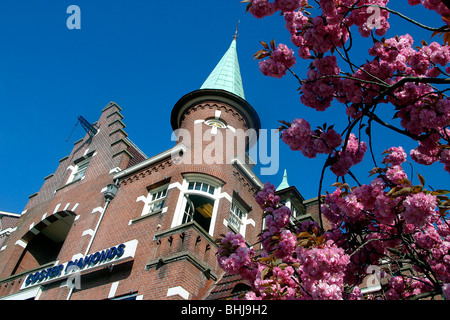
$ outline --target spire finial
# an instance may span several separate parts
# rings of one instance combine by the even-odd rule
[[[240,20],[238,20],[238,21],[234,37],[232,38],[235,40],[236,40],[238,35],[238,31]]]
[[[289,187],[288,179],[287,175],[287,171],[285,168],[283,178],[281,183],[280,184],[276,189],[276,191],[282,190]]]

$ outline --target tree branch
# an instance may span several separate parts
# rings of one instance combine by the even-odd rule
[[[440,27],[438,28],[430,27],[412,19],[399,12],[386,7],[370,4],[372,5],[364,5],[356,7],[350,8],[347,9],[354,10],[371,7],[377,7],[383,10],[385,10],[400,17],[405,20],[413,24],[426,30],[431,31],[443,32],[450,31],[450,28],[447,26]]]
[[[375,121],[383,126],[392,130],[399,133],[409,137],[417,141],[418,140],[420,140],[420,137],[417,135],[411,133],[406,130],[402,130],[394,126],[387,123],[379,118],[375,113],[368,111],[366,111],[365,114],[371,119]]]

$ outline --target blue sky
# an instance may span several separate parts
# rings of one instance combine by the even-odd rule
[[[281,16],[259,20],[245,13],[245,5],[238,0],[175,0],[171,1],[137,0],[40,0],[19,0],[0,2],[0,105],[3,120],[0,129],[0,163],[1,167],[0,210],[21,213],[28,200],[28,196],[40,190],[45,178],[55,171],[61,159],[70,153],[75,141],[83,137],[85,133],[79,125],[68,142],[66,142],[80,114],[92,123],[98,119],[104,106],[113,101],[121,105],[128,136],[150,157],[173,146],[171,139],[170,113],[177,100],[187,93],[198,89],[230,45],[238,19],[240,24],[237,46],[246,99],[259,113],[263,128],[268,129],[278,127],[277,119],[290,121],[296,117],[308,119],[313,126],[338,122],[344,107],[336,105],[322,114],[301,105],[297,91],[298,84],[294,78],[288,76],[280,80],[262,76],[252,56],[260,48],[259,40],[290,43]],[[318,182],[325,157],[306,159],[280,142],[279,170],[276,175],[259,176],[263,182],[270,181],[276,185],[280,184],[284,169],[288,169],[289,183],[296,186],[306,199],[317,196]],[[443,172],[441,163],[425,168],[414,163],[414,170],[425,175],[427,182],[436,188],[449,188],[448,174]],[[376,156],[391,145],[405,145],[407,149],[415,146],[406,142],[400,135],[377,129],[374,147]],[[81,30],[69,30],[65,24],[69,15],[65,10],[71,5],[78,5],[81,10]],[[408,12],[422,21],[436,27],[443,25],[437,15],[420,7]],[[392,29],[386,37],[407,33],[415,34],[421,30],[399,23],[399,19],[391,18]],[[367,40],[357,43],[354,56],[358,63],[365,63]],[[354,169],[363,182],[367,182],[367,173],[373,166],[367,158],[365,162]],[[303,76],[309,63],[298,60],[295,72]],[[334,182],[333,176],[328,170],[324,182],[325,189]],[[407,0],[397,0],[391,7],[404,8]],[[420,33],[416,45],[423,39],[430,42],[430,34]],[[386,105],[388,120],[391,116],[391,109]],[[336,125],[340,132],[343,125]]]

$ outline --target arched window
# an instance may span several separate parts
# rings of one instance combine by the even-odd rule
[[[208,233],[212,235],[214,228],[214,224],[218,203],[218,197],[223,182],[210,176],[198,174],[185,174],[182,187],[182,191],[180,195],[178,208],[174,218],[173,226],[188,223],[194,221]]]

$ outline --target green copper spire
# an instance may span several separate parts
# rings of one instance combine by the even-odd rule
[[[282,181],[278,187],[277,186],[276,191],[282,190],[289,187],[289,185],[287,177],[287,172],[288,171],[284,170],[283,180]]]
[[[238,60],[236,48],[236,43],[237,33],[236,33],[231,44],[229,48],[206,80],[203,84],[200,89],[222,89],[228,91],[237,95],[244,99],[245,98],[241,76]]]

